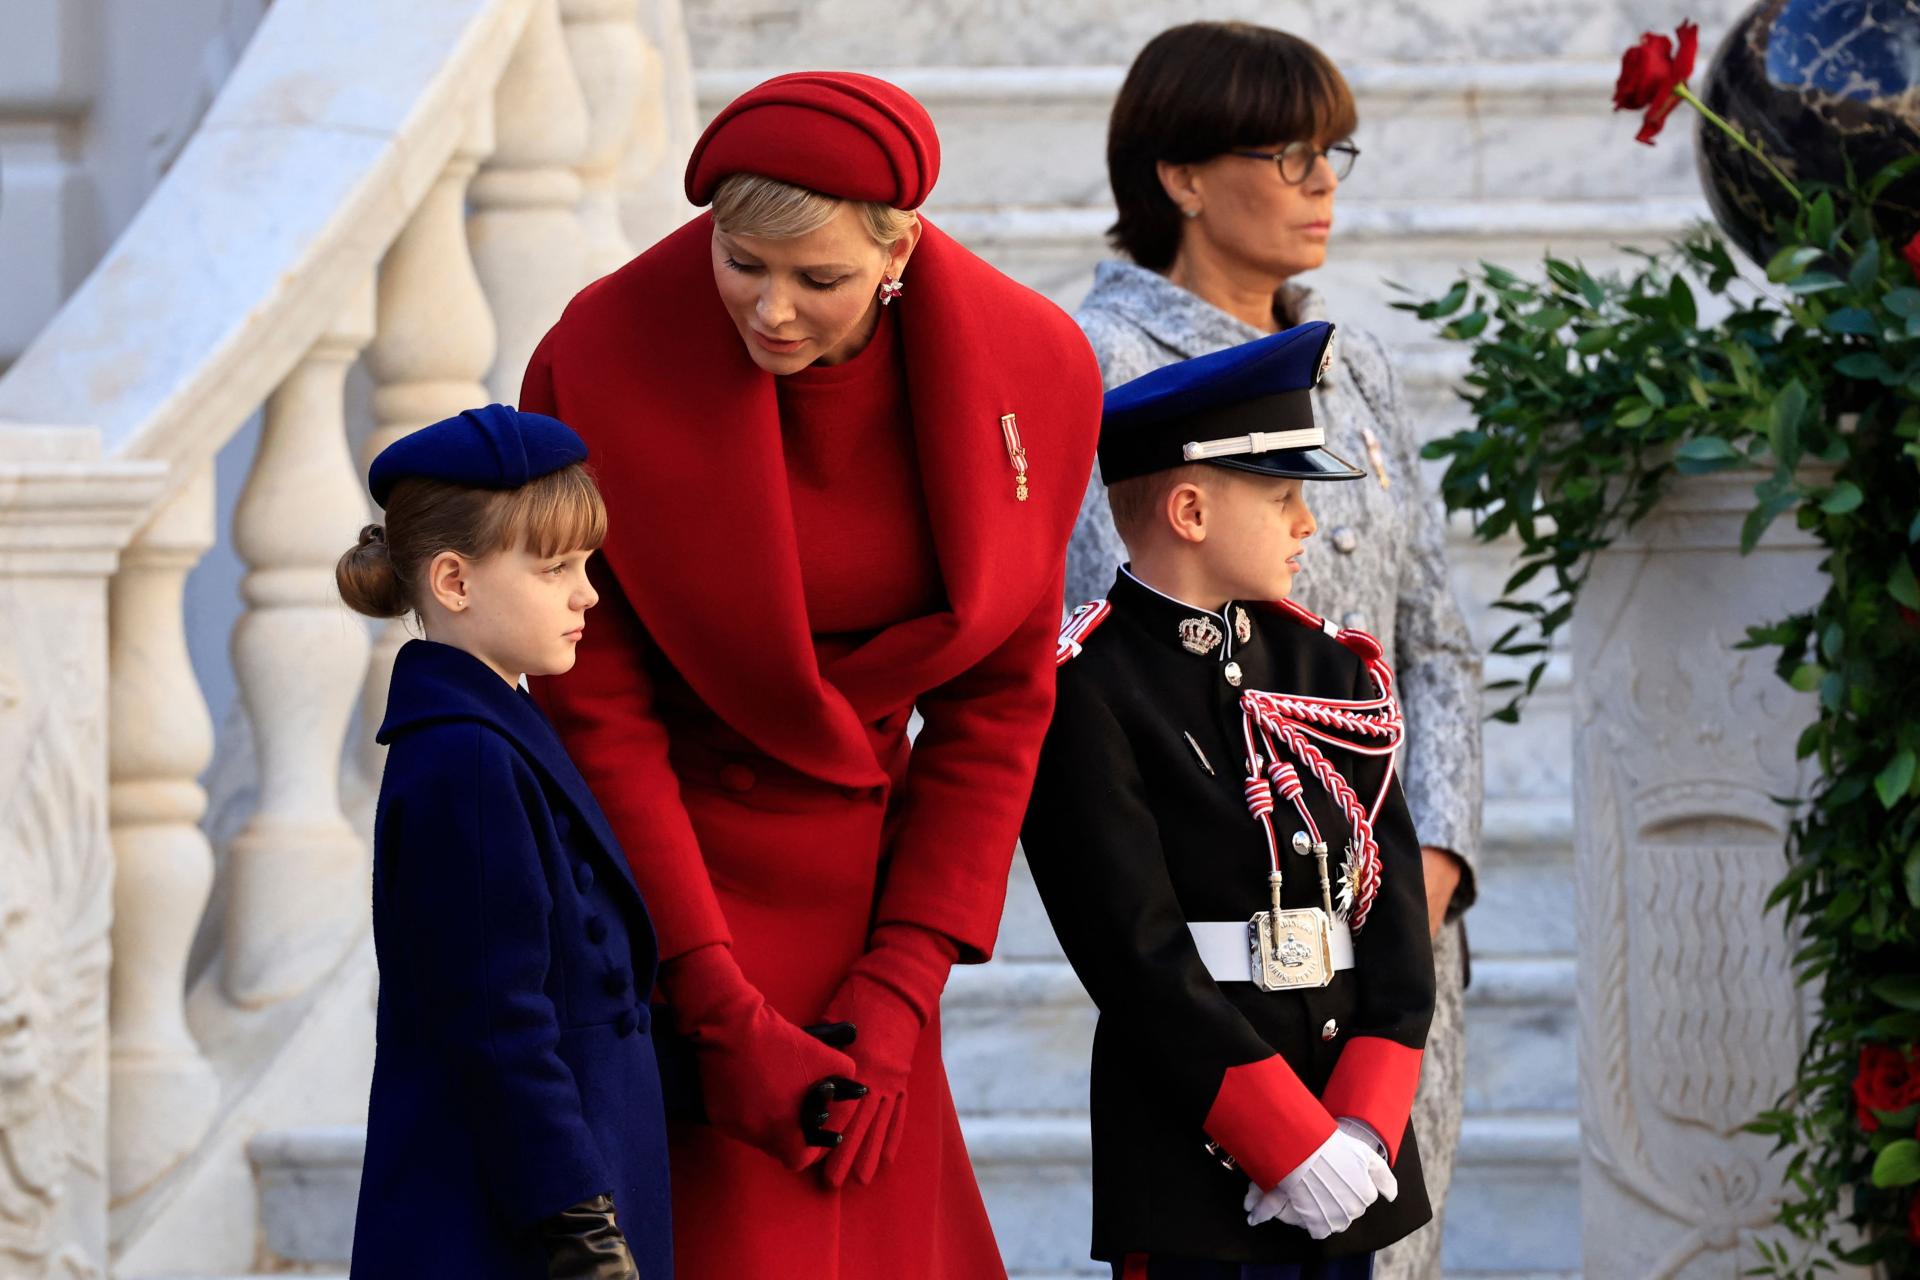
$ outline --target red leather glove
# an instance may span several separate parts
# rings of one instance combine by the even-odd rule
[[[828,1157],[823,1174],[829,1185],[839,1188],[850,1175],[866,1186],[897,1152],[904,1130],[908,1081],[919,1036],[936,1011],[951,968],[958,958],[958,945],[946,936],[913,924],[888,924],[875,930],[868,951],[852,968],[826,1009],[828,1019],[850,1021],[858,1031],[852,1050],[858,1078],[870,1088],[843,1129],[844,1140]]]
[[[855,1060],[810,1035],[769,1006],[761,992],[746,980],[726,943],[702,946],[665,964],[660,981],[679,1028],[693,1042],[708,1120],[726,1134],[766,1152],[796,1172],[822,1160],[828,1149],[808,1145],[799,1124],[803,1099],[823,1078],[854,1076]]]

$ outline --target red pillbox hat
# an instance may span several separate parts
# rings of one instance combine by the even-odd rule
[[[939,174],[939,143],[930,117],[918,101],[897,86],[872,76],[838,72],[801,72],[779,76],[750,89],[719,112],[693,148],[686,175],[686,195],[696,205],[708,204],[720,180],[737,173],[757,174],[842,199],[883,203],[899,209],[916,209],[926,198]]]

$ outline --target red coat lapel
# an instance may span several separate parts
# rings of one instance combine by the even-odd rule
[[[1098,415],[1098,376],[1084,339],[1065,314],[989,267],[929,224],[909,268],[912,290],[901,302],[901,327],[922,479],[950,609],[890,628],[821,674],[805,609],[773,381],[751,361],[712,284],[709,217],[702,215],[578,297],[536,354],[528,382],[549,377],[553,410],[586,438],[612,512],[605,557],[656,645],[715,714],[770,754],[828,782],[866,787],[884,780],[862,724],[910,705],[919,694],[964,672],[1004,641],[1051,587],[1090,472]],[[999,419],[1014,412],[1029,455],[1030,499],[1020,502]]]

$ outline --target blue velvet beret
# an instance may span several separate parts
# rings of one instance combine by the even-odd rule
[[[1107,484],[1191,463],[1202,462],[1270,475],[1306,479],[1353,479],[1366,473],[1325,449],[1325,433],[1315,420],[1311,392],[1331,360],[1334,326],[1317,320],[1235,347],[1164,366],[1111,390],[1105,395],[1099,449],[1102,478]]]
[[[501,490],[512,489],[588,458],[586,443],[569,427],[552,417],[520,410],[499,403],[463,412],[409,434],[388,446],[374,459],[369,472],[369,489],[376,503],[384,507],[396,482],[409,478],[425,478],[468,487]]]

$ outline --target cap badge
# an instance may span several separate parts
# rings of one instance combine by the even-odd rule
[[[1335,356],[1335,344],[1337,340],[1337,333],[1330,332],[1325,346],[1321,355],[1320,362],[1314,378],[1315,385],[1319,384],[1325,377],[1332,366]]]
[[[1244,645],[1250,641],[1252,632],[1251,621],[1245,609],[1236,607],[1234,614],[1234,632],[1237,643]]]
[[[1190,652],[1203,656],[1209,654],[1223,642],[1225,633],[1208,617],[1190,617],[1180,622],[1179,631],[1182,645]]]

